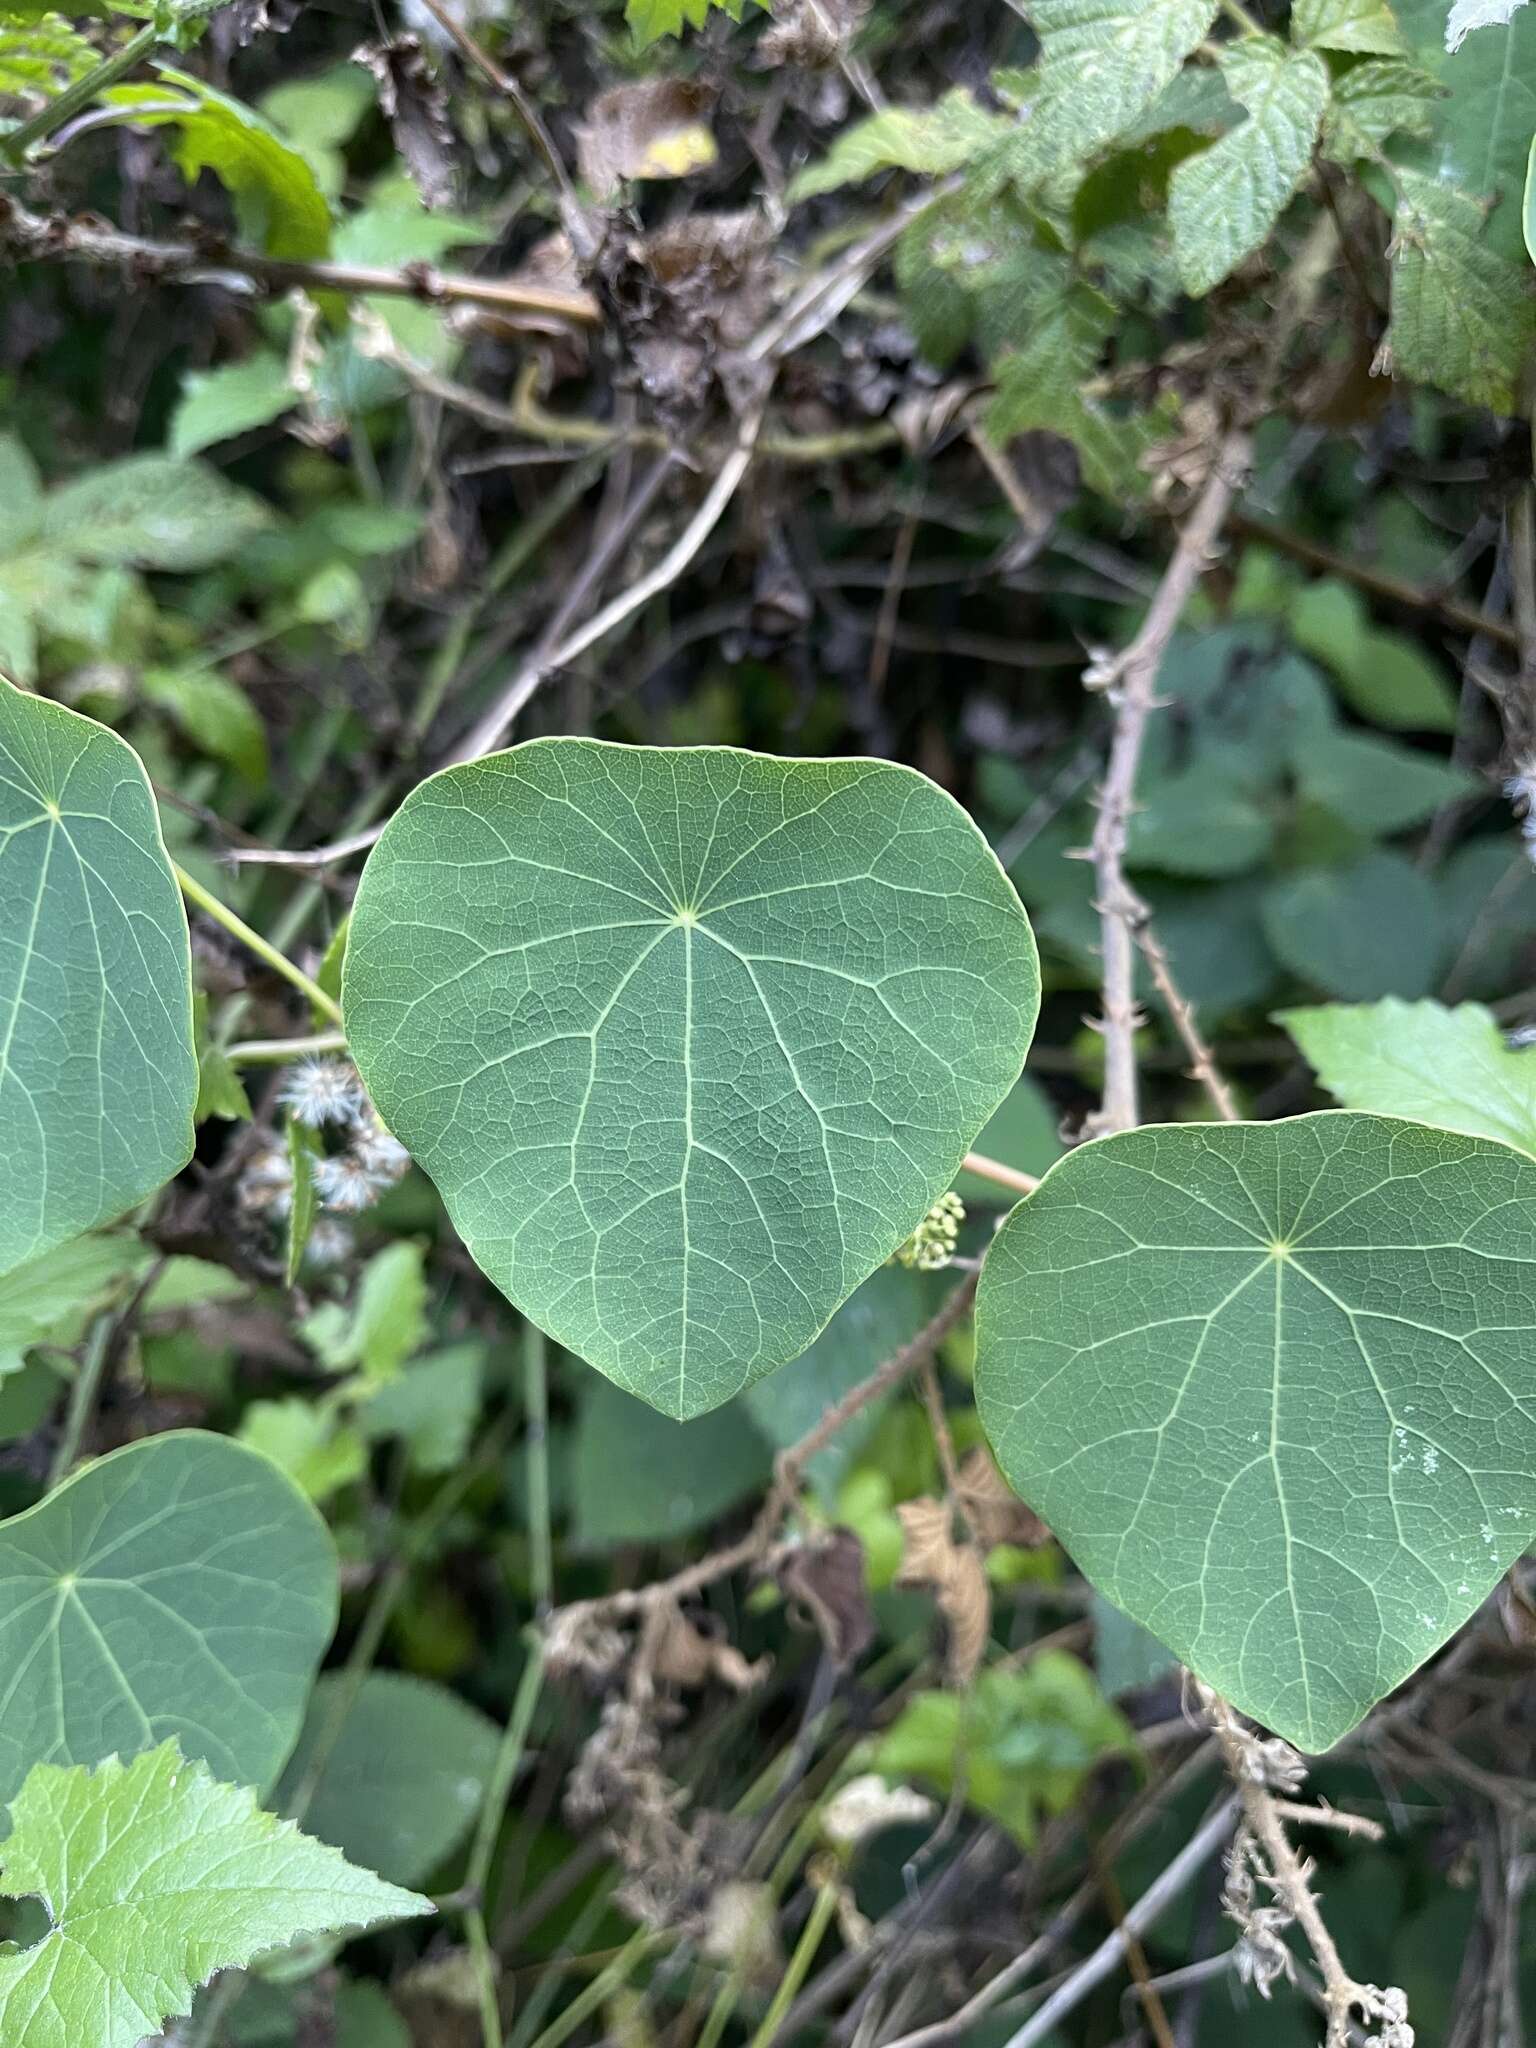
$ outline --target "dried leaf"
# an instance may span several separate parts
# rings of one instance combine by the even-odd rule
[[[1050,1529],[1008,1486],[988,1448],[978,1443],[961,1464],[959,1475],[959,1502],[980,1543],[989,1551],[1002,1543],[1023,1548],[1037,1548],[1051,1541]]]
[[[395,145],[425,205],[431,210],[449,207],[454,197],[453,151],[454,141],[445,87],[432,71],[418,36],[406,34],[378,44],[364,43],[354,51],[352,61],[369,70],[377,81],[379,105],[390,126]]]
[[[869,8],[869,0],[789,0],[775,9],[772,25],[758,38],[757,59],[764,66],[790,66],[814,70],[841,63]]]
[[[931,1584],[948,1629],[947,1672],[950,1684],[960,1689],[969,1684],[980,1665],[990,1633],[991,1597],[982,1556],[974,1546],[954,1542],[948,1506],[928,1496],[900,1504],[896,1511],[905,1536],[903,1560],[895,1582],[900,1586]]]
[[[880,1774],[870,1773],[849,1780],[822,1809],[821,1824],[823,1836],[836,1847],[849,1850],[888,1826],[926,1822],[938,1813],[937,1802],[905,1785],[888,1783]]]
[[[750,1690],[766,1675],[770,1659],[751,1663],[728,1641],[712,1639],[674,1606],[665,1610],[652,1639],[652,1664],[656,1678],[684,1689],[697,1689],[715,1680],[739,1694]]]
[[[610,199],[624,180],[660,180],[684,178],[715,163],[717,155],[715,141],[703,117],[711,104],[711,95],[686,80],[659,78],[619,85],[597,96],[588,106],[585,120],[575,128],[580,175],[600,200]]]
[[[841,1527],[831,1530],[822,1540],[790,1550],[779,1570],[780,1585],[788,1598],[803,1602],[813,1618],[830,1659],[838,1668],[848,1668],[874,1639],[875,1625],[866,1590],[864,1545],[851,1529]]]

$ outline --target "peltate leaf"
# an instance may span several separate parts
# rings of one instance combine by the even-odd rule
[[[1038,968],[1028,920],[980,833],[949,797],[913,770],[869,760],[783,761],[723,748],[647,749],[557,738],[435,775],[407,798],[368,861],[354,907],[342,985],[349,1042],[380,1115],[432,1177],[476,1262],[541,1326],[627,1389],[676,1417],[702,1414],[805,1349],[856,1285],[888,1257],[953,1179],[965,1150],[1020,1073],[1038,1006]]]
[[[1044,1517],[1093,1582],[1229,1700],[1306,1751],[1328,1749],[1470,1616],[1536,1529],[1536,1162],[1500,1144],[1391,1119],[1331,1111],[1275,1124],[1153,1127],[1091,1143],[1068,1155],[1011,1215],[990,1250],[979,1289],[976,1386],[981,1415],[1008,1481]]]
[[[133,1754],[172,1737],[223,1775],[263,1784],[280,1768],[297,1735],[311,1681],[336,1620],[336,1563],[329,1537],[314,1511],[268,1460],[222,1437],[179,1431],[131,1445],[85,1468],[35,1507],[0,1524],[0,1666],[6,1673],[0,1735],[0,1801],[9,1799],[37,1760],[92,1764],[113,1753]]]
[[[1220,66],[1233,97],[1247,110],[1248,119],[1175,169],[1170,183],[1169,210],[1180,269],[1187,289],[1198,297],[1210,291],[1265,242],[1303,178],[1317,142],[1329,95],[1329,74],[1324,60],[1314,51],[1291,51],[1271,37],[1252,37],[1225,47]]]
[[[1471,1002],[1451,1008],[1429,1000],[1409,1003],[1390,997],[1374,1005],[1331,1005],[1285,1011],[1278,1014],[1330,1093],[1347,1108],[1399,1116],[1469,1134],[1488,1137],[1536,1155],[1536,1048],[1511,1048],[1491,1011]]]
[[[302,262],[325,255],[332,230],[330,209],[309,162],[254,110],[188,73],[160,65],[156,83],[113,87],[101,94],[103,103],[132,110],[136,126],[175,126],[179,131],[175,159],[186,180],[193,183],[204,169],[213,173],[237,201],[269,255]]]
[[[1387,337],[1395,373],[1438,387],[1473,405],[1512,412],[1536,338],[1536,303],[1531,298],[1528,266],[1510,261],[1484,238],[1484,211],[1475,199],[1424,174],[1400,169],[1392,256],[1391,321]]]
[[[113,733],[70,710],[25,694],[0,678],[0,1187],[0,1274],[136,1206],[179,1170],[191,1155],[198,1080],[193,1033],[188,927],[147,777],[135,753]]]
[[[300,1937],[430,1913],[430,1903],[349,1865],[342,1855],[258,1808],[253,1790],[217,1782],[202,1764],[186,1762],[172,1741],[126,1764],[113,1757],[94,1770],[38,1764],[11,1803],[11,1833],[0,1848],[0,1894],[42,1899],[52,1925],[38,1943],[0,1958],[0,2029],[15,2048],[130,2048],[159,2032],[164,2020],[189,2014],[195,1990],[221,1969],[236,1967]]]

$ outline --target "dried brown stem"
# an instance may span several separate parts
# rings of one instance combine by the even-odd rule
[[[1102,938],[1105,1077],[1102,1107],[1092,1126],[1094,1136],[1132,1129],[1139,1119],[1135,1036],[1139,1020],[1134,987],[1137,935],[1147,919],[1147,906],[1125,878],[1124,861],[1137,774],[1162,662],[1184,611],[1210,561],[1226,519],[1246,481],[1251,461],[1251,436],[1245,428],[1233,428],[1219,446],[1208,479],[1183,530],[1139,632],[1121,653],[1091,670],[1084,682],[1109,694],[1116,707],[1116,719],[1092,846]]]
[[[976,1288],[976,1276],[969,1275],[959,1283],[925,1327],[866,1378],[825,1411],[817,1425],[777,1459],[773,1483],[750,1530],[735,1543],[719,1549],[669,1578],[562,1607],[552,1620],[562,1627],[641,1616],[662,1605],[673,1605],[722,1578],[767,1558],[776,1543],[783,1517],[794,1500],[806,1465],[851,1419],[930,1360],[949,1331],[970,1311]]]
[[[181,241],[134,236],[94,215],[37,214],[0,194],[0,252],[17,261],[81,260],[130,273],[135,281],[217,285],[265,298],[281,296],[294,288],[352,296],[402,296],[431,304],[471,304],[512,314],[527,313],[590,328],[603,317],[595,296],[508,279],[484,278],[441,271],[428,264],[411,264],[398,269],[323,261],[304,262],[267,257],[248,250],[234,250],[212,235]]]
[[[1232,1091],[1216,1064],[1212,1050],[1200,1030],[1192,1006],[1174,980],[1169,954],[1145,917],[1136,930],[1135,937],[1157,989],[1191,1061],[1193,1077],[1201,1082],[1219,1116],[1227,1122],[1239,1121],[1239,1113]]]

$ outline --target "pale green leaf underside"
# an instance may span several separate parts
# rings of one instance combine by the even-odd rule
[[[191,1154],[198,1079],[193,1047],[189,934],[147,777],[133,750],[103,726],[0,681],[0,1189],[0,1274],[132,1208],[180,1170]]]
[[[1012,1214],[989,1253],[979,1292],[976,1385],[983,1420],[1009,1482],[1049,1523],[1095,1585],[1237,1706],[1307,1751],[1329,1748],[1470,1616],[1536,1529],[1536,1162],[1495,1143],[1382,1117],[1331,1111],[1276,1124],[1154,1127],[1088,1145],[1067,1156]]]
[[[31,1510],[0,1524],[0,1803],[10,1798],[34,1763],[89,1764],[115,1752],[129,1756],[173,1737],[222,1776],[263,1784],[281,1767],[299,1731],[313,1674],[335,1625],[336,1565],[330,1539],[314,1510],[269,1460],[223,1437],[180,1431],[132,1445],[89,1466]]]
[[[1347,1108],[1403,1117],[1496,1140],[1536,1155],[1536,1046],[1511,1050],[1494,1015],[1480,1004],[1468,1003],[1449,1008],[1432,1001],[1407,1002],[1391,997],[1374,1004],[1294,1009],[1278,1014],[1325,1086]]]
[[[409,796],[370,858],[355,902],[342,994],[350,1043],[380,1113],[433,1178],[476,1261],[521,1309],[621,1386],[677,1418],[703,1413],[807,1348],[840,1303],[916,1226],[1020,1071],[1038,1010],[1038,968],[1028,920],[980,834],[949,797],[913,770],[875,761],[783,761],[728,749],[643,749],[556,738],[441,773]]]
[[[113,1758],[94,1770],[38,1766],[11,1804],[12,1831],[0,1850],[0,1894],[42,1899],[53,1925],[40,1941],[20,1953],[0,1956],[0,2034],[11,2048],[132,2048],[190,2010],[194,1992],[220,1969],[241,1966],[304,1935],[362,1927],[432,1911],[427,1901],[348,1864],[340,1853],[257,1808],[252,1790],[218,1782],[168,1743],[127,1764]]]

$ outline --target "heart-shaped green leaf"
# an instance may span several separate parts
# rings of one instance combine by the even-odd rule
[[[263,1785],[280,1769],[298,1735],[314,1673],[335,1626],[337,1566],[329,1535],[311,1505],[269,1460],[223,1437],[180,1431],[131,1445],[87,1467],[31,1510],[0,1524],[0,1804],[7,1802],[35,1763],[93,1764],[110,1755],[131,1756],[175,1737],[188,1757],[206,1759],[217,1776]]]
[[[186,920],[144,768],[126,743],[93,721],[0,681],[0,1188],[0,1274],[132,1208],[180,1170],[191,1154],[198,1079],[193,1045],[189,943]]]
[[[976,1388],[983,1420],[1009,1482],[1048,1522],[1094,1583],[1231,1701],[1305,1750],[1326,1750],[1473,1612],[1536,1529],[1536,1162],[1498,1143],[1373,1115],[1327,1112],[1275,1124],[1155,1127],[1109,1138],[1071,1152],[1013,1212],[990,1249],[979,1290]]]
[[[1020,1073],[1038,1006],[1038,969],[1030,928],[1012,888],[976,829],[950,798],[914,770],[875,761],[782,761],[729,749],[646,750],[565,738],[539,741],[435,776],[408,797],[370,858],[357,895],[346,958],[343,1003],[351,1047],[381,1114],[436,1182],[473,1257],[521,1309],[623,1387],[679,1419],[704,1413],[806,1348],[851,1291],[892,1252],[952,1181],[967,1147]]]

